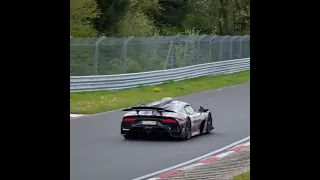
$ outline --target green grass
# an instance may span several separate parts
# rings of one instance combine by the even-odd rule
[[[114,91],[81,92],[74,93],[70,93],[70,112],[72,113],[89,114],[102,112],[131,106],[143,103],[146,103],[157,100],[164,97],[173,97],[182,96],[203,91],[216,89],[240,83],[246,82],[250,80],[250,71],[246,71],[242,72],[225,75],[213,76],[207,76],[185,80],[182,81],[170,82],[155,86],[145,86],[136,88]]]
[[[249,171],[247,172],[246,172],[237,176],[234,177],[233,180],[250,180],[250,171]]]

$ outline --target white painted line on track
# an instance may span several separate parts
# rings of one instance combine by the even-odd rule
[[[79,118],[84,116],[86,115],[80,114],[70,114],[70,120]]]
[[[158,171],[133,179],[131,180],[141,180],[152,177],[161,173],[163,173],[171,170],[176,169],[180,167],[185,166],[189,164],[193,163],[200,160],[213,155],[221,152],[235,146],[244,142],[250,140],[250,136],[247,137],[231,144],[217,150],[204,155],[193,159],[179,164],[162,170]]]
[[[70,114],[70,117],[80,117],[84,115],[81,114]]]

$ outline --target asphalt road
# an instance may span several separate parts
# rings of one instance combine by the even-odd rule
[[[116,111],[74,119],[70,121],[70,138],[71,143],[70,148],[70,176],[71,180],[130,180],[189,160],[221,148],[234,142],[250,135],[250,82],[216,91],[205,92],[177,98],[177,99],[191,103],[196,110],[202,105],[211,110],[213,117],[213,124],[215,128],[212,134],[199,136],[193,138],[187,141],[149,140],[125,140],[120,134],[120,124],[123,112]]]

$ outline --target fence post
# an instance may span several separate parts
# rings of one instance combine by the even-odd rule
[[[221,39],[220,50],[220,61],[224,60],[223,59],[223,43],[224,39],[225,39],[230,36],[227,35]]]
[[[169,60],[171,54],[173,42],[173,39],[172,41],[171,39],[169,48],[166,59],[164,66],[164,70],[167,69],[167,64]]]
[[[197,53],[197,63],[199,63],[200,59],[199,61],[200,57],[200,43],[202,38],[206,36],[205,34],[201,36],[200,37],[198,40]]]
[[[152,60],[152,48],[155,46],[150,46],[154,44],[152,43],[155,38],[153,35],[151,38],[150,36],[150,38],[147,45],[148,53],[148,70],[151,71],[152,71],[152,63],[153,65]]]
[[[229,59],[231,60],[232,59],[233,47],[233,41],[238,37],[240,36],[233,36],[230,42],[230,46]]]
[[[242,51],[243,46],[242,48],[243,40],[247,38],[247,35],[243,36],[240,40],[240,45],[239,58],[240,60],[243,56]]]
[[[216,35],[215,35],[211,37],[209,41],[209,61],[207,62],[213,62],[212,59],[212,41],[216,39],[215,38],[218,36]]]
[[[99,46],[100,42],[106,38],[106,36],[103,36],[97,40],[95,44],[95,49],[94,64],[94,74],[97,75],[98,75],[98,69],[99,53]]]
[[[189,38],[191,36],[187,36],[189,37],[187,38],[183,40],[184,44],[183,51],[184,55],[183,53],[183,61],[185,61],[187,65],[191,65],[191,64],[189,59],[191,58],[187,58],[189,54],[188,55],[189,49],[188,45],[189,47]]]
[[[177,63],[176,58],[177,60],[176,54],[177,56],[176,51],[176,47],[175,45],[177,44],[177,40],[179,42],[178,38],[180,37],[180,34],[178,34],[173,38],[172,43],[173,43],[172,46],[172,50],[171,57],[172,55],[170,63],[171,67],[175,67],[173,66],[177,65]]]
[[[127,46],[128,42],[135,36],[130,36],[126,41],[125,39],[123,53],[124,53],[123,56],[124,60],[123,64],[124,62],[123,67],[123,73],[126,73],[127,71],[128,62],[127,53]]]

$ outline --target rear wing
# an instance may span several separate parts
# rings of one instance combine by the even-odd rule
[[[138,115],[139,113],[139,111],[156,111],[160,113],[161,115],[164,112],[173,112],[173,113],[176,111],[167,110],[162,108],[154,107],[138,106],[140,107],[133,107],[125,109],[122,110],[125,111],[136,111]]]

